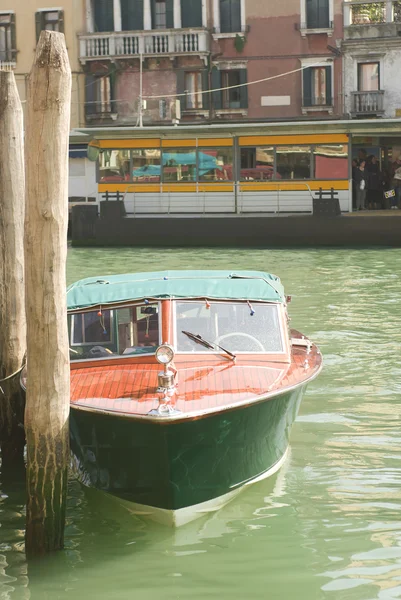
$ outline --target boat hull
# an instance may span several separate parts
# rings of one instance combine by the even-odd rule
[[[229,411],[221,411],[202,418],[179,421],[148,421],[131,417],[90,412],[72,407],[70,419],[71,447],[74,459],[74,469],[83,483],[115,496],[133,512],[172,526],[182,525],[213,510],[217,510],[232,499],[247,485],[275,473],[284,461],[289,442],[290,431],[297,414],[305,386],[301,385],[277,396]]]

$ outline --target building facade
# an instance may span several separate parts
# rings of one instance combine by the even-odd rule
[[[18,88],[23,106],[26,100],[27,80],[31,69],[37,42],[42,29],[58,31],[65,33],[67,47],[72,71],[72,85],[71,128],[78,127],[84,125],[84,77],[78,55],[78,41],[77,34],[84,29],[85,21],[85,13],[82,0],[63,0],[58,7],[54,7],[54,0],[0,0],[0,64],[4,67],[14,69]]]
[[[86,0],[86,32],[79,36],[79,57],[86,76],[86,118],[88,124],[114,124],[130,125],[175,122],[220,122],[224,120],[261,120],[295,118],[331,118],[342,113],[342,60],[338,49],[342,36],[342,0],[289,0],[285,3],[263,2],[256,0]]]

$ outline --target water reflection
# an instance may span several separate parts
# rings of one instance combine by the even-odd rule
[[[287,292],[294,298],[290,307],[293,327],[307,333],[320,344],[326,367],[309,388],[291,436],[292,457],[275,477],[251,487],[220,512],[195,522],[176,532],[138,520],[101,494],[87,492],[73,481],[70,486],[65,551],[36,565],[26,565],[23,549],[24,495],[23,485],[0,483],[0,600],[85,600],[89,598],[125,600],[154,600],[175,598],[290,599],[313,600],[323,598],[361,600],[401,598],[401,464],[400,419],[401,366],[399,358],[401,250],[276,250],[167,250],[137,249],[95,250],[70,249],[67,282],[86,276],[165,268],[240,268],[268,270],[281,276]]]

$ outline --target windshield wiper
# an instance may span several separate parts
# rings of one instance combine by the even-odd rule
[[[209,349],[213,350],[217,347],[218,348],[231,357],[231,360],[236,361],[236,355],[226,349],[215,343],[209,342],[203,338],[199,334],[195,334],[187,331],[182,330],[183,335],[184,334],[192,340],[201,345]]]

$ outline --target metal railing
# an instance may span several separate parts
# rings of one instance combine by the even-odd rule
[[[362,1],[348,1],[344,2],[344,26],[347,27],[351,25],[361,26],[372,25],[376,25],[386,23],[401,23],[401,0],[391,0],[369,1],[364,0]]]
[[[360,91],[351,93],[351,114],[380,114],[384,112],[384,90],[378,90],[376,91]]]
[[[80,46],[80,59],[84,61],[94,59],[118,56],[127,57],[143,55],[148,56],[173,55],[209,52],[209,36],[206,30],[202,29],[196,30],[189,29],[187,30],[164,30],[128,32],[121,32],[86,34],[79,36]]]
[[[163,190],[163,183],[159,191],[153,193],[149,192],[144,193],[136,190],[136,185],[128,184],[124,193],[119,193],[119,199],[124,202],[127,217],[169,215],[174,215],[238,214],[269,214],[273,215],[295,213],[312,214],[314,196],[309,183],[298,181],[292,184],[288,182],[274,182],[270,190],[258,190],[257,184],[253,190],[242,189],[247,182],[233,182],[231,191],[221,191],[209,190],[202,184],[197,184],[195,192],[174,192]],[[117,199],[115,194],[106,193],[107,199],[113,201]]]

